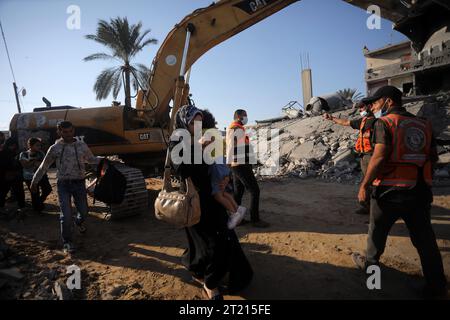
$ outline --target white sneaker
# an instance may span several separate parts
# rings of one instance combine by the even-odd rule
[[[231,214],[229,217],[227,225],[229,230],[234,230],[232,229],[236,228],[238,220],[239,219],[238,212]]]
[[[239,225],[245,216],[246,210],[247,209],[243,207],[239,207],[236,213],[233,213],[229,218],[228,223],[227,225],[230,230],[235,229],[237,225]]]
[[[242,215],[242,219],[244,218],[246,213],[247,213],[247,208],[240,206],[238,208],[238,212]]]

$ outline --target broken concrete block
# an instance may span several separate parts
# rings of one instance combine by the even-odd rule
[[[290,155],[290,159],[294,160],[303,159],[304,159],[306,155],[311,153],[314,148],[314,144],[312,141],[308,141],[298,146],[292,150],[291,154]]]
[[[339,142],[336,142],[332,144],[331,147],[332,150],[337,150],[338,149],[340,145]]]
[[[332,160],[336,166],[340,161],[350,162],[355,160],[351,149],[347,149],[335,155]]]
[[[287,155],[289,155],[292,150],[295,149],[298,144],[296,141],[292,140],[291,140],[284,143],[280,143],[280,156]]]
[[[329,149],[330,148],[322,143],[318,143],[320,144],[315,145],[310,155],[309,159],[313,159],[321,163],[325,160],[328,155]]]

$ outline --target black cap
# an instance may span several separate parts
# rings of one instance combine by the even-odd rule
[[[391,86],[384,86],[377,90],[374,95],[371,96],[366,98],[362,99],[363,104],[370,104],[382,98],[389,98],[393,100],[396,105],[400,105],[402,104],[402,100],[403,94],[398,88]]]

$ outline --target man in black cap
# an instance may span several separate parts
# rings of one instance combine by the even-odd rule
[[[423,293],[426,297],[439,297],[447,295],[446,282],[442,260],[431,223],[430,212],[433,197],[431,189],[432,177],[432,166],[438,159],[437,153],[430,122],[412,115],[402,105],[402,92],[393,86],[386,86],[379,89],[374,96],[366,99],[366,103],[372,103],[372,111],[378,120],[375,124],[373,136],[374,152],[368,167],[367,173],[360,187],[358,198],[360,202],[365,202],[369,197],[368,189],[371,185],[375,186],[372,196],[370,221],[366,257],[357,253],[353,254],[353,259],[357,266],[364,270],[370,265],[379,264],[379,260],[384,251],[387,237],[392,226],[399,218],[403,219],[409,230],[412,242],[419,254],[426,283]]]

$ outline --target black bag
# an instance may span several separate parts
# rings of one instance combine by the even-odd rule
[[[127,183],[126,179],[122,173],[117,169],[114,166],[111,162],[106,159],[102,159],[99,164],[97,168],[97,180],[94,192],[94,201],[97,200],[101,201],[107,204],[119,204],[123,202],[126,190]]]

